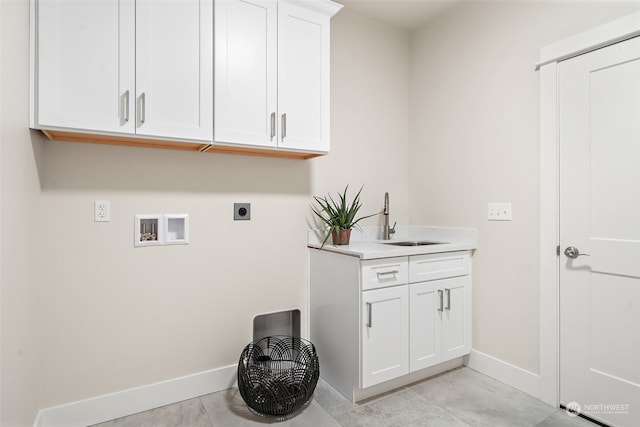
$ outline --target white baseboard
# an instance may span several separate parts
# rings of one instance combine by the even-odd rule
[[[467,366],[481,373],[497,380],[526,393],[540,399],[540,376],[511,364],[473,349],[468,358]]]
[[[230,388],[236,385],[237,364],[148,385],[130,389],[63,405],[40,410],[33,427],[83,427],[148,410],[189,399]]]
[[[34,423],[34,427],[83,427],[148,410],[200,396],[230,388],[236,385],[237,364],[224,367],[144,386],[40,410]],[[540,394],[540,376],[473,349],[468,358],[467,366],[477,371],[538,398]]]

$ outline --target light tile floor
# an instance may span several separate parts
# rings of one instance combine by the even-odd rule
[[[321,379],[311,400],[305,407],[283,420],[255,415],[246,406],[236,388],[211,394],[96,425],[97,427],[243,427],[273,424],[285,427],[330,427],[335,426],[400,427],[467,427],[471,426],[510,427],[595,427],[595,425],[583,419],[568,416],[564,411],[550,406],[528,395],[466,367],[463,367],[354,405]]]

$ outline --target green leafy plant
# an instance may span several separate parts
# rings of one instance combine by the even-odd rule
[[[360,196],[363,186],[360,189],[352,201],[348,202],[347,198],[348,184],[343,193],[338,193],[338,198],[335,199],[330,195],[323,197],[313,196],[319,206],[311,206],[313,212],[322,222],[325,226],[327,232],[321,246],[323,246],[334,231],[338,232],[343,229],[359,228],[358,222],[362,220],[380,214],[378,213],[359,217],[355,217],[362,205],[360,200]]]

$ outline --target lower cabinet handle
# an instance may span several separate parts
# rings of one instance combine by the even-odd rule
[[[378,277],[379,278],[384,275],[394,275],[394,276],[400,272],[397,270],[390,270],[392,271],[388,271],[378,272],[376,273]]]
[[[281,117],[281,140],[283,141],[286,136],[287,129],[286,124],[286,113],[283,113]]]
[[[439,306],[438,311],[442,312],[443,310],[443,292],[442,290],[438,290],[439,298]]]
[[[451,289],[445,289],[446,294],[447,298],[447,306],[444,308],[447,310],[451,310]]]
[[[372,327],[372,304],[368,302],[366,303],[367,311],[367,327],[370,328]]]

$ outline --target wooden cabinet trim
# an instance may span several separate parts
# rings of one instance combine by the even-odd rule
[[[256,156],[265,157],[304,160],[324,155],[323,153],[315,153],[287,151],[279,149],[265,149],[249,147],[241,147],[221,145],[217,145],[201,142],[190,142],[161,140],[113,135],[105,135],[54,130],[41,130],[52,141],[87,143],[152,148],[169,149],[187,151],[195,151],[213,153]]]

